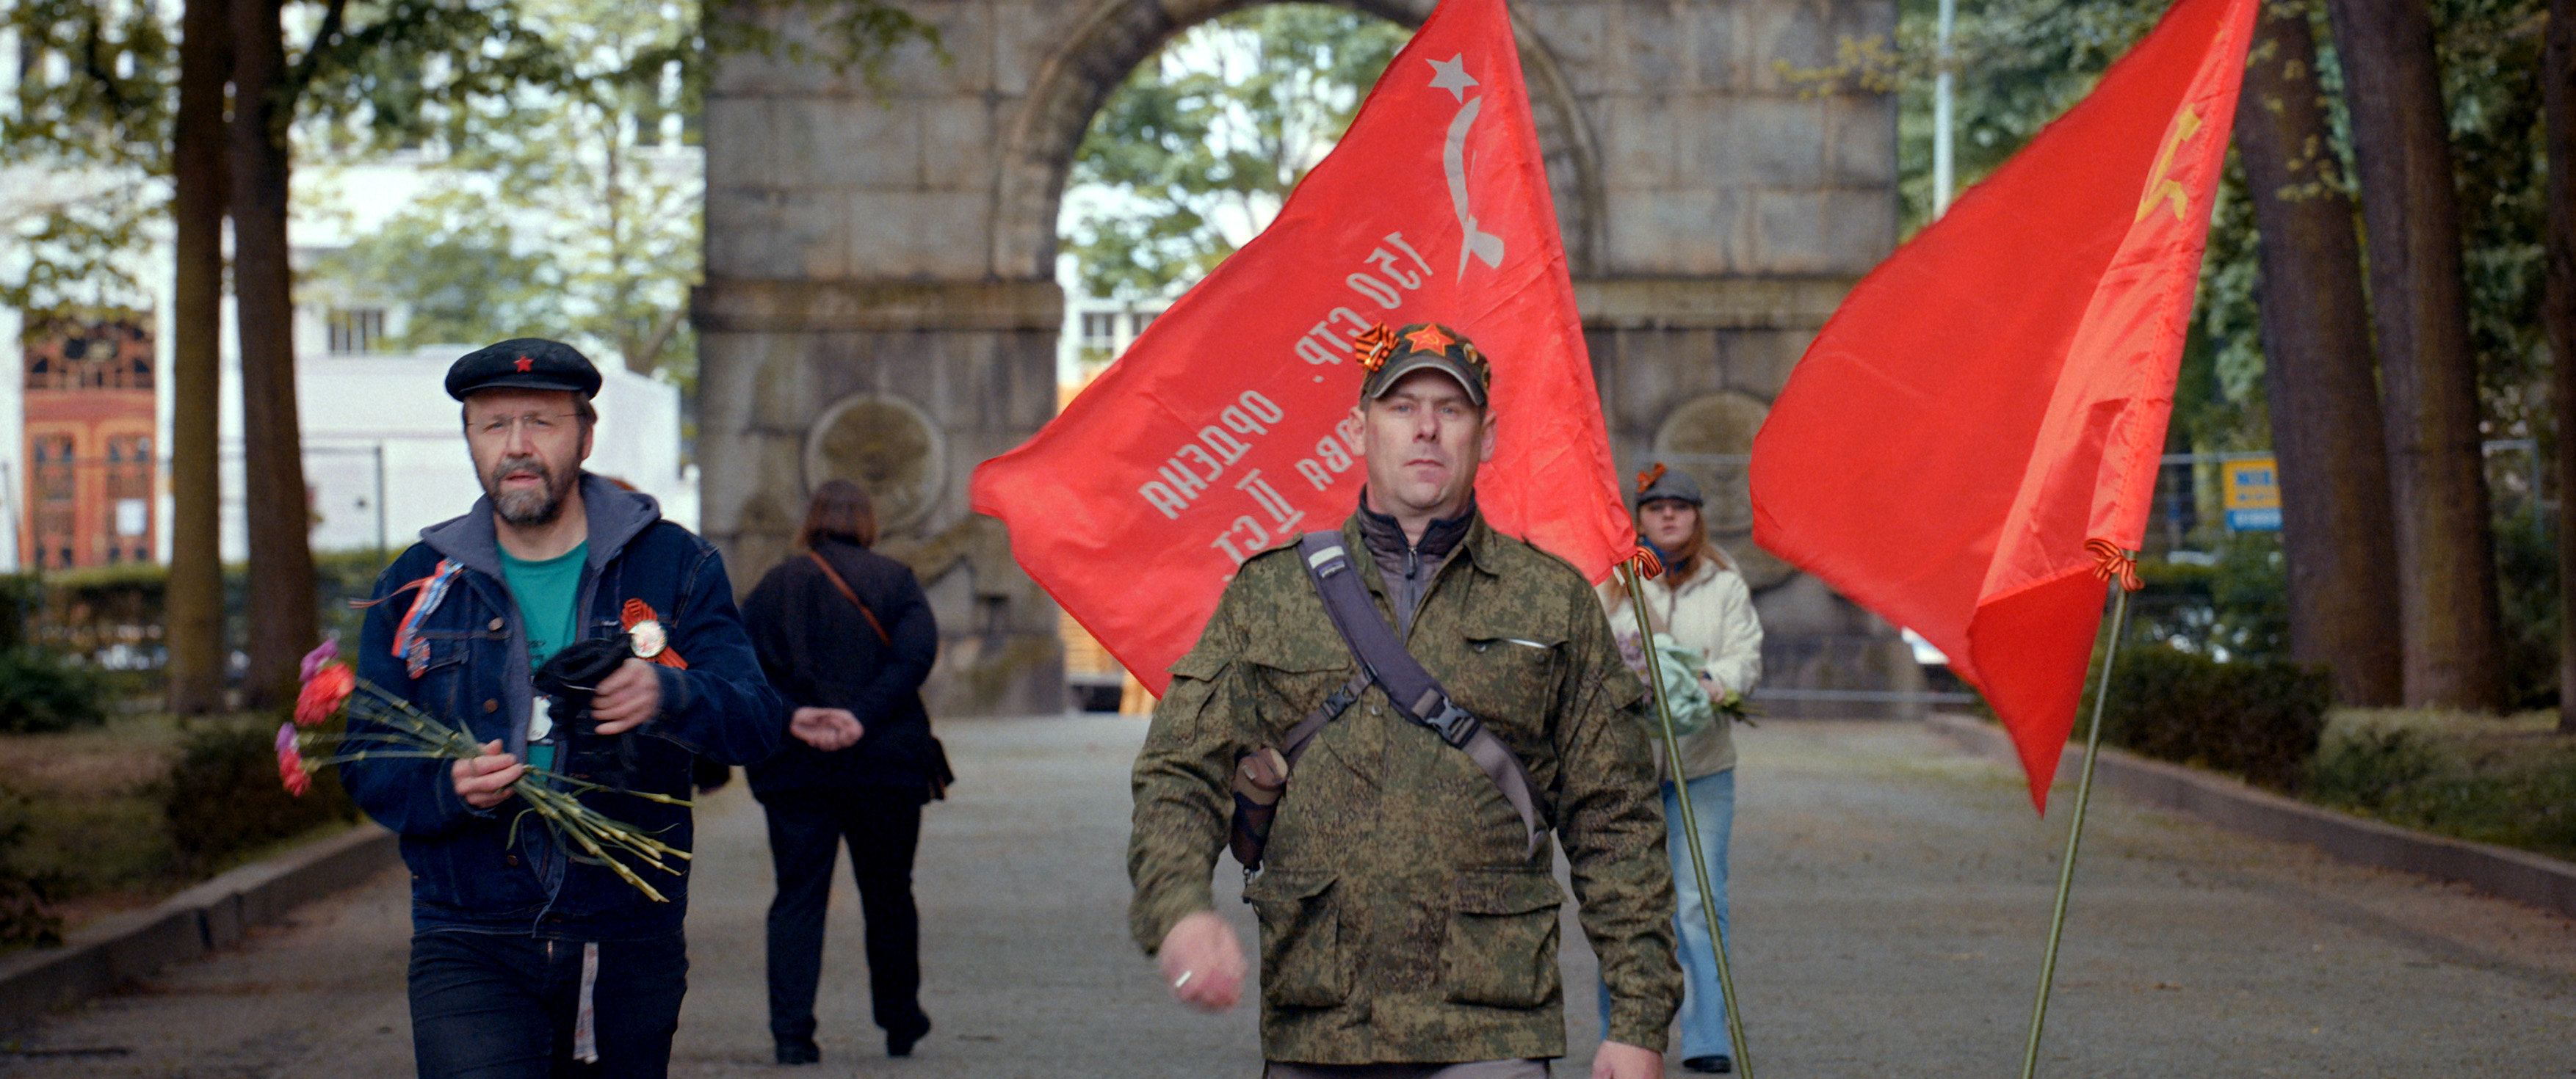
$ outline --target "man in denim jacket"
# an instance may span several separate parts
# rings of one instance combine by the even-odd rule
[[[485,494],[465,515],[431,527],[379,579],[363,632],[358,674],[437,719],[470,731],[485,751],[477,760],[365,759],[342,765],[343,782],[370,816],[399,834],[413,883],[413,940],[408,983],[419,1075],[536,1076],[568,1074],[576,1060],[597,1062],[596,1075],[664,1076],[688,968],[682,932],[690,862],[670,859],[679,876],[635,866],[669,901],[657,902],[552,835],[510,788],[529,767],[570,766],[550,759],[553,721],[534,707],[533,670],[568,642],[628,634],[639,653],[599,681],[591,704],[597,739],[615,739],[623,787],[686,799],[693,754],[743,764],[768,756],[783,736],[785,709],[757,665],[718,552],[684,528],[661,519],[653,500],[581,471],[591,447],[600,374],[578,351],[558,342],[518,338],[461,357],[445,379],[448,392],[463,402],[464,435]],[[613,792],[584,796],[600,812],[685,851],[692,845],[689,809]]]

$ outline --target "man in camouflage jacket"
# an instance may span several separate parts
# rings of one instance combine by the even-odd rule
[[[1519,758],[1569,860],[1583,924],[1613,1001],[1593,1075],[1625,1079],[1661,1076],[1660,1049],[1682,992],[1672,936],[1673,901],[1643,688],[1625,668],[1589,585],[1568,563],[1489,527],[1474,510],[1473,473],[1493,449],[1485,361],[1452,331],[1428,325],[1363,340],[1363,446],[1369,484],[1341,536],[1377,606],[1420,663]],[[1549,843],[1535,844],[1494,780],[1431,730],[1406,719],[1374,684],[1309,743],[1279,804],[1259,873],[1244,889],[1261,922],[1262,1043],[1273,1079],[1341,1074],[1300,1065],[1420,1064],[1371,1076],[1538,1077],[1566,1049],[1557,951],[1560,896]],[[1291,545],[1247,560],[1165,694],[1134,769],[1131,929],[1185,1002],[1214,1010],[1234,1004],[1245,967],[1242,948],[1213,907],[1211,876],[1227,837],[1238,758],[1270,745],[1359,670]]]

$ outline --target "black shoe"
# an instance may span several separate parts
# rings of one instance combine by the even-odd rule
[[[1682,1063],[1684,1072],[1703,1074],[1729,1074],[1733,1071],[1731,1059],[1725,1054],[1685,1058]]]
[[[801,1065],[818,1063],[820,1058],[819,1048],[815,1042],[809,1038],[796,1041],[779,1041],[776,1047],[776,1062],[781,1065]]]
[[[914,1047],[931,1029],[931,1021],[923,1015],[917,1025],[887,1031],[887,1050],[890,1057],[909,1057]]]

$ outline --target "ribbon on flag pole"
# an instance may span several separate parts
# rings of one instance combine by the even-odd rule
[[[1374,327],[1433,321],[1461,330],[1492,363],[1497,455],[1479,471],[1478,504],[1491,524],[1565,558],[1596,582],[1634,550],[1634,533],[1620,499],[1509,18],[1502,0],[1443,0],[1364,101],[1342,141],[1293,191],[1275,221],[1156,319],[1124,354],[1029,442],[978,467],[971,485],[972,508],[1005,521],[1020,566],[1153,692],[1164,690],[1170,665],[1192,646],[1234,569],[1252,555],[1337,523],[1354,508],[1364,473],[1355,454],[1360,371],[1352,340]]]

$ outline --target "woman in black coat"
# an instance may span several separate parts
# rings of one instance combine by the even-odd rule
[[[923,593],[908,567],[868,549],[877,536],[872,504],[863,488],[835,479],[816,490],[799,540],[809,553],[771,569],[741,609],[762,666],[792,710],[791,738],[777,755],[746,769],[750,788],[765,809],[778,889],[767,921],[768,990],[778,1062],[786,1065],[818,1061],[814,1013],[830,878],[840,845],[847,843],[863,910],[874,1019],[885,1032],[890,1056],[907,1056],[932,1025],[919,1006],[918,916],[910,889],[922,809],[944,770],[918,690],[935,661],[939,634]]]

